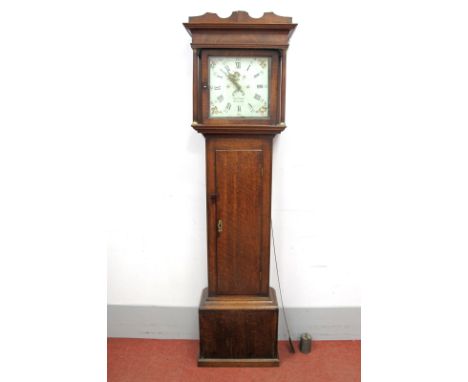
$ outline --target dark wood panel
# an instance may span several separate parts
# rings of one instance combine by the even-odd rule
[[[251,366],[255,365],[262,366],[273,366],[278,365],[277,333],[278,321],[278,306],[274,290],[270,288],[268,298],[261,301],[258,297],[239,297],[235,299],[229,296],[222,298],[209,298],[206,288],[203,292],[199,311],[200,323],[200,350],[199,365],[224,366]],[[225,360],[230,360],[227,364]]]
[[[263,150],[216,150],[215,157],[215,170],[217,201],[217,224],[221,224],[217,233],[217,292],[224,294],[255,294],[260,292],[260,280],[262,272],[261,264],[262,238],[262,212]]]
[[[253,137],[249,136],[226,137],[210,136],[207,140],[207,197],[209,286],[210,296],[226,294],[243,294],[267,296],[269,285],[269,260],[270,242],[269,238],[270,222],[271,178],[271,158],[272,136]],[[223,219],[223,233],[217,233],[217,219]]]
[[[203,340],[201,343],[201,358],[232,358],[236,359],[251,358],[277,358],[277,343],[276,338],[278,310],[243,310],[209,311],[205,310],[200,312],[200,330]]]

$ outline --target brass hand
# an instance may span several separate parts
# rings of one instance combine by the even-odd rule
[[[236,88],[236,92],[238,91],[242,93],[244,96],[244,93],[242,89],[237,80],[236,76],[232,74],[229,74],[228,78],[229,78],[232,83],[233,83]]]
[[[233,96],[236,92],[241,92],[243,96],[244,95],[245,95],[244,91],[242,89],[237,80],[237,76],[233,75],[235,74],[228,73],[223,70],[222,71],[226,76],[233,84],[236,88],[237,89],[233,92]]]

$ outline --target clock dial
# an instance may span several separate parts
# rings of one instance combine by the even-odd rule
[[[209,115],[210,118],[230,118],[234,117],[263,118],[268,118],[269,114],[269,85],[270,57],[250,57],[210,56],[208,61],[209,69],[209,98],[210,102]]]

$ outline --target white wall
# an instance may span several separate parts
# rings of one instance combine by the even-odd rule
[[[197,2],[187,1],[164,10],[164,17],[157,17],[157,4],[117,5],[111,10],[113,19],[111,45],[103,44],[101,54],[114,58],[104,74],[103,83],[109,96],[104,102],[112,127],[106,131],[106,153],[109,167],[104,176],[109,190],[106,195],[108,242],[108,303],[165,306],[197,306],[202,288],[207,284],[204,189],[204,138],[191,129],[191,60],[190,38],[181,24],[188,16],[201,14],[208,10],[227,17],[233,9],[245,9],[255,16],[271,10],[281,15],[292,16],[299,25],[291,41],[288,64],[287,117],[288,129],[275,140],[273,196],[273,216],[277,239],[278,258],[286,305],[294,307],[359,306],[360,300],[361,254],[366,254],[377,279],[399,265],[392,260],[399,255],[411,260],[415,252],[441,249],[460,228],[457,224],[449,231],[444,222],[457,222],[448,214],[457,209],[433,208],[433,200],[447,191],[459,196],[458,208],[466,208],[458,166],[465,147],[463,140],[454,138],[465,123],[455,117],[460,107],[466,104],[466,93],[452,97],[466,80],[466,71],[453,81],[434,75],[442,65],[461,68],[466,60],[450,39],[439,39],[440,32],[429,18],[421,18],[421,7],[409,3],[403,10],[378,8],[372,18],[366,17],[367,4],[290,2],[274,1],[223,3],[216,1]],[[429,11],[442,17],[451,11],[432,4]],[[449,238],[436,242],[440,232],[446,233]]]
[[[187,0],[184,6],[168,9],[168,13],[156,22],[152,7],[117,9],[125,26],[120,31],[119,45],[111,48],[116,61],[107,74],[116,94],[116,127],[108,135],[109,150],[112,156],[112,192],[107,196],[110,204],[108,255],[108,303],[169,306],[197,306],[203,286],[207,286],[205,208],[204,139],[191,128],[192,55],[189,36],[181,25],[189,16],[211,11],[227,17],[236,8],[248,10],[253,17],[272,10],[281,15],[292,16],[299,26],[291,41],[288,64],[287,119],[288,129],[275,139],[272,213],[276,235],[278,260],[286,305],[295,307],[360,306],[359,278],[360,260],[359,243],[366,238],[359,225],[363,218],[355,201],[362,188],[356,176],[362,172],[363,159],[356,146],[362,138],[355,133],[356,101],[348,102],[359,89],[359,80],[352,74],[357,63],[349,62],[355,36],[343,33],[347,22],[344,9],[331,19],[306,12],[305,2],[290,3],[278,2],[239,2],[235,4],[211,1],[195,4]],[[276,278],[271,277],[272,286],[277,286]],[[324,12],[335,12],[331,7]]]

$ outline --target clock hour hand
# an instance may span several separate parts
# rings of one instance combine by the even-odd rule
[[[238,84],[234,82],[233,82],[236,87],[236,89],[233,93],[233,95],[238,92],[242,93],[243,97],[245,95],[244,91],[242,89],[239,84]]]
[[[232,82],[236,89],[233,93],[240,92],[243,94],[241,95],[245,95],[244,90],[243,92],[242,88],[237,81],[235,77],[235,75],[228,73],[222,69],[221,70],[226,77],[228,78],[230,82]]]

